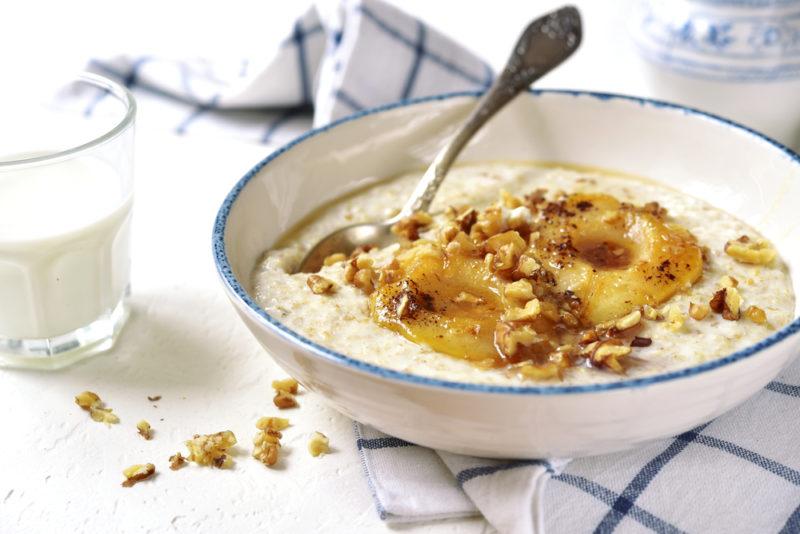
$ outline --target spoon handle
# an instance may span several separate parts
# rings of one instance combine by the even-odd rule
[[[534,20],[525,30],[519,39],[504,69],[480,100],[465,122],[455,135],[439,152],[399,214],[398,219],[420,211],[427,211],[439,187],[457,156],[477,131],[497,112],[532,83],[560,64],[572,54],[580,44],[582,33],[580,14],[575,7],[566,6]]]

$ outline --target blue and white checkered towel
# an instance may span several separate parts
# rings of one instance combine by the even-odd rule
[[[420,522],[482,514],[500,533],[554,532],[767,532],[800,533],[800,361],[756,397],[729,414],[675,438],[630,452],[576,460],[502,461],[471,458],[418,447],[355,423],[356,443],[381,518],[395,522]],[[263,143],[282,143],[313,125],[318,125],[361,109],[409,97],[488,86],[493,72],[483,61],[421,22],[378,0],[355,0],[329,13],[315,7],[298,20],[283,44],[268,57],[236,58],[227,64],[148,57],[119,57],[91,62],[94,70],[119,78],[138,95],[142,123],[161,123],[181,134],[227,135]],[[104,104],[102,93],[86,100],[87,113]]]

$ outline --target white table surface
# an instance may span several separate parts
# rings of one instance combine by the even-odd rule
[[[256,418],[278,411],[272,406],[270,380],[284,376],[245,328],[225,298],[214,269],[210,247],[211,224],[219,204],[234,182],[253,164],[268,153],[268,147],[216,139],[179,137],[153,129],[143,112],[137,142],[133,253],[132,316],[113,351],[59,372],[0,370],[0,406],[3,428],[0,444],[0,529],[1,533],[80,532],[378,532],[394,529],[379,520],[356,454],[351,421],[325,406],[320,396],[306,393],[299,396],[300,408],[289,412],[293,426],[285,432],[283,458],[277,469],[268,469],[249,457]],[[546,87],[575,87],[646,94],[619,21],[618,2],[576,2],[583,7],[588,26],[582,52],[541,84]],[[499,67],[520,30],[521,22],[557,3],[490,2],[480,5],[413,0],[401,4],[470,46]],[[194,433],[208,433],[232,429],[240,441],[234,469],[220,470],[191,466],[170,472],[167,459]],[[74,394],[87,389],[97,392],[118,413],[122,423],[109,427],[94,422],[72,402]],[[483,533],[489,528],[481,518],[401,528],[404,531]],[[120,487],[122,469],[133,463],[154,462],[159,472],[155,478],[128,489]],[[316,429],[329,435],[334,452],[322,458],[311,458],[306,451],[307,436]],[[144,417],[155,429],[154,439],[146,442],[136,434],[135,423]],[[157,403],[148,402],[147,395],[162,395]]]

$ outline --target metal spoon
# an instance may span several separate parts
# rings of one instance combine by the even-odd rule
[[[368,245],[383,247],[397,241],[397,237],[391,231],[392,225],[415,212],[427,210],[454,160],[473,136],[484,124],[510,101],[534,82],[568,58],[579,46],[582,36],[581,18],[576,7],[566,6],[536,19],[528,26],[519,39],[503,71],[479,101],[476,107],[456,134],[438,154],[397,216],[383,222],[354,224],[334,231],[311,248],[300,264],[299,272],[315,272],[322,268],[325,257],[339,252],[348,254],[358,247]]]

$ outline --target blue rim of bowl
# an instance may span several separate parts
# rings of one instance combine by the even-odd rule
[[[287,327],[260,307],[247,293],[233,274],[225,249],[224,236],[229,213],[243,188],[269,163],[302,142],[345,123],[370,115],[422,103],[466,97],[478,98],[483,91],[462,91],[400,101],[360,111],[304,133],[273,152],[257,164],[236,183],[224,200],[217,214],[212,234],[212,249],[217,270],[227,289],[246,305],[251,314],[276,334],[303,347],[318,356],[353,369],[385,379],[395,380],[419,386],[429,386],[466,392],[523,395],[549,395],[603,392],[613,390],[639,388],[701,374],[750,357],[800,331],[800,318],[759,342],[727,356],[690,367],[657,375],[611,382],[577,385],[531,386],[503,386],[442,380],[398,371],[361,361],[322,346]],[[728,119],[692,108],[658,100],[611,93],[556,89],[548,90],[529,90],[529,94],[537,97],[551,94],[593,98],[600,101],[621,100],[648,107],[663,108],[686,114],[698,116],[744,132],[780,151],[800,167],[800,156],[789,148],[758,132]]]

